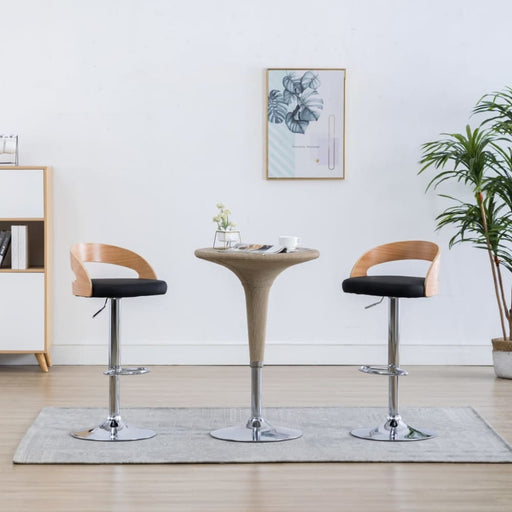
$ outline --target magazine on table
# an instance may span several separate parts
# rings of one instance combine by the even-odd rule
[[[237,243],[227,250],[235,252],[242,252],[264,254],[274,254],[284,252],[287,250],[283,247],[278,245],[263,244],[249,243]]]

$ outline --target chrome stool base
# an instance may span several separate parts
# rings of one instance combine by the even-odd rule
[[[399,413],[399,404],[398,393],[399,377],[406,376],[409,372],[399,367],[399,298],[389,297],[388,353],[388,364],[384,366],[373,366],[367,365],[361,366],[359,370],[364,373],[376,375],[387,376],[389,381],[388,392],[388,417],[384,423],[374,428],[358,428],[349,432],[352,436],[367,440],[394,442],[419,441],[431,439],[437,436],[434,432],[427,430],[419,430],[410,426],[403,421]]]
[[[78,439],[94,441],[105,441],[109,442],[124,441],[133,441],[147,439],[154,437],[157,434],[153,431],[148,429],[142,429],[127,425],[121,418],[113,419],[108,418],[103,424],[85,431],[77,432],[72,432],[71,436]]]
[[[426,430],[418,430],[405,423],[401,418],[389,419],[383,424],[374,428],[360,428],[352,430],[350,434],[355,437],[369,440],[399,442],[416,441],[427,440],[437,436],[434,432]]]
[[[109,379],[109,404],[108,415],[105,421],[100,425],[87,430],[69,433],[72,437],[83,440],[112,442],[119,441],[134,441],[148,439],[153,437],[157,434],[152,430],[129,426],[122,420],[120,409],[120,377],[126,375],[138,375],[148,373],[148,369],[144,367],[132,367],[122,368],[120,364],[119,325],[119,298],[110,298],[110,332],[109,355],[109,368],[103,372]]]
[[[302,437],[302,431],[286,427],[277,426],[273,426],[264,420],[261,420],[261,427],[251,427],[250,422],[246,425],[228,427],[210,432],[211,436],[217,439],[228,441],[243,442],[276,442],[296,439]]]

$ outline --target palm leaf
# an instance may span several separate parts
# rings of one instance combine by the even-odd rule
[[[269,94],[268,101],[268,121],[272,123],[279,124],[283,122],[285,118],[287,111],[287,105],[283,98],[283,95],[277,90],[271,90]]]

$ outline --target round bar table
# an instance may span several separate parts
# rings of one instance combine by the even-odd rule
[[[196,257],[224,266],[233,272],[240,280],[245,291],[250,357],[251,379],[251,416],[245,425],[236,426],[223,428],[210,433],[212,437],[224,440],[244,442],[269,442],[295,439],[303,435],[300,430],[272,425],[262,417],[261,388],[261,372],[263,367],[268,303],[270,289],[276,277],[284,270],[293,265],[306,262],[318,258],[319,254],[318,250],[301,248],[289,253],[265,254],[205,248],[195,250]]]

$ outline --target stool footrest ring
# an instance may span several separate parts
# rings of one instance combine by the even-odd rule
[[[400,368],[392,365],[380,366],[372,366],[364,365],[359,368],[359,371],[369,374],[373,374],[387,376],[404,376],[409,375],[407,371]]]
[[[104,375],[110,376],[121,375],[137,375],[149,373],[150,369],[143,367],[130,367],[126,368],[110,368],[104,371]]]

